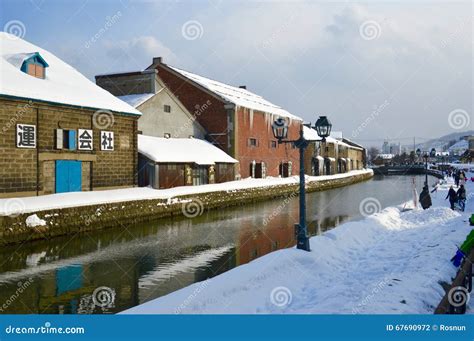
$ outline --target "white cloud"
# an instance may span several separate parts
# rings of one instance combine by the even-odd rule
[[[140,36],[127,40],[114,41],[108,40],[104,41],[104,47],[108,58],[110,58],[110,62],[121,68],[125,68],[128,70],[141,70],[151,64],[153,57],[162,56],[166,60],[172,63],[177,61],[177,58],[170,48],[166,46],[159,40],[152,36]]]

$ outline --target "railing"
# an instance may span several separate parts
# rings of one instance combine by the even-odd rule
[[[457,274],[450,287],[436,309],[434,314],[464,314],[466,311],[467,305],[473,285],[474,263],[474,248],[468,256],[465,258]]]

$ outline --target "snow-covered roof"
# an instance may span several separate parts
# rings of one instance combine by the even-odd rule
[[[320,141],[323,139],[318,135],[316,130],[308,127],[307,126],[303,126],[303,135],[306,140],[311,141]],[[329,143],[337,143],[340,141],[338,141],[334,138],[331,136],[330,136],[326,138],[326,142]]]
[[[72,67],[51,53],[18,37],[5,32],[0,32],[0,95],[44,101],[89,108],[109,110],[122,113],[141,115],[139,111],[117,98],[88,79]],[[22,63],[37,52],[49,66],[43,79],[28,75],[20,70]]]
[[[237,163],[238,161],[227,154],[219,148],[204,140],[192,138],[164,138],[142,135],[138,135],[138,152],[155,162],[178,163],[194,163],[202,165],[212,165],[216,163]]]
[[[136,108],[145,102],[149,99],[154,95],[156,94],[152,93],[143,93],[141,94],[135,94],[129,95],[117,96],[117,98],[127,103],[133,107]]]
[[[379,154],[375,157],[378,158],[387,160],[389,159],[393,159],[395,155],[393,154]]]
[[[213,80],[167,65],[169,68],[200,85],[225,100],[239,106],[268,113],[274,115],[302,121],[303,119],[290,113],[279,106],[272,103],[266,100],[262,97],[245,89],[229,85]]]

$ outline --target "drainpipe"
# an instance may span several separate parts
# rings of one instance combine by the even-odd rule
[[[40,168],[39,159],[39,114],[39,109],[37,106],[36,111],[36,196],[39,196],[39,172]]]

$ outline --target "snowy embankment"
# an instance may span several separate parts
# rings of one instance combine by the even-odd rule
[[[64,193],[40,196],[5,199],[0,199],[0,216],[13,215],[21,213],[32,213],[47,210],[113,203],[142,200],[161,199],[171,199],[179,196],[224,191],[232,191],[244,189],[267,187],[279,185],[296,184],[299,182],[299,176],[285,178],[275,178],[269,177],[265,179],[255,179],[249,178],[241,180],[222,183],[197,186],[184,186],[159,190],[146,187],[84,192],[78,192]],[[365,169],[363,170],[357,170],[346,173],[318,177],[308,176],[305,178],[307,183],[327,180],[332,179],[339,179],[368,173],[373,174],[372,169]]]
[[[445,198],[450,183],[438,186],[437,192],[432,193],[433,207],[424,211],[420,209],[402,212],[401,207],[389,207],[363,220],[344,224],[319,236],[311,238],[311,253],[292,248],[274,252],[204,282],[194,284],[178,291],[125,311],[126,314],[171,313],[207,313],[211,314],[260,313],[432,313],[445,293],[440,282],[450,283],[457,270],[450,261],[456,250],[456,246],[461,244],[470,230],[468,216],[474,209],[472,201],[468,201],[465,213],[451,211]],[[468,198],[474,189],[473,182],[468,182],[467,187]]]

